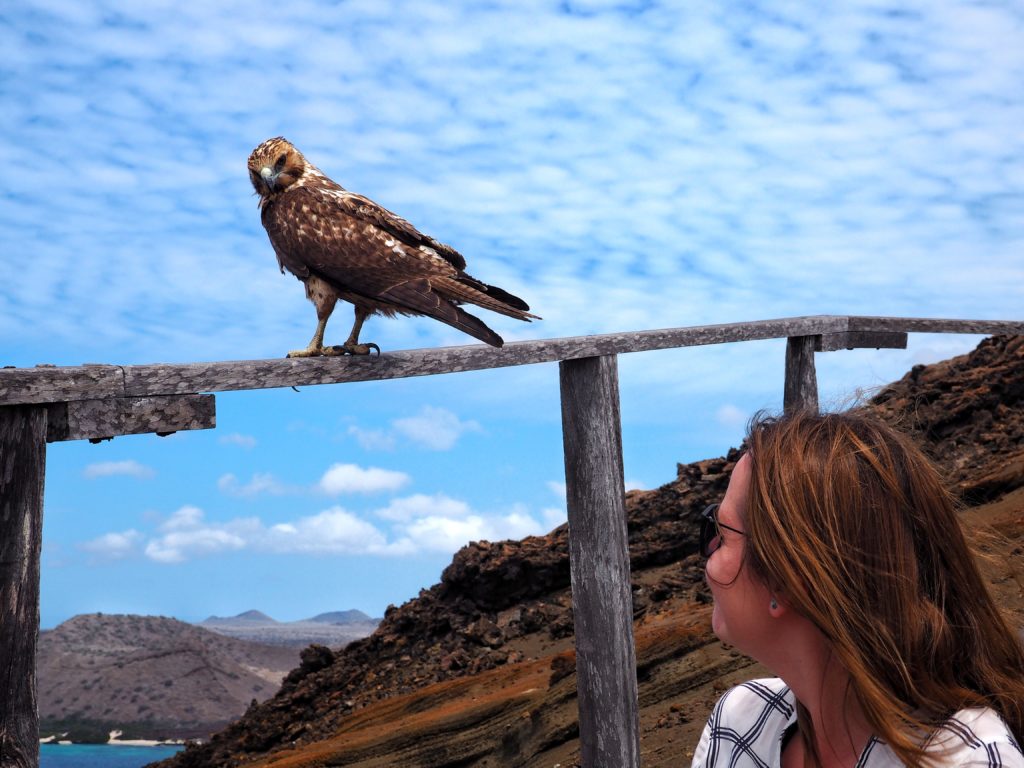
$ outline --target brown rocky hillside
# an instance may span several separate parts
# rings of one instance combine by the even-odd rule
[[[399,608],[390,607],[376,633],[337,652],[312,645],[275,697],[254,708],[207,743],[190,747],[164,764],[168,768],[235,766],[454,766],[575,766],[579,760],[566,527],[545,536],[497,543],[475,542],[457,553],[439,583]],[[728,684],[766,672],[716,641],[710,631],[701,562],[695,553],[698,514],[706,504],[722,495],[738,452],[731,450],[725,457],[679,466],[677,478],[660,489],[627,494],[640,693],[643,762],[650,767],[684,765],[715,699]],[[987,338],[973,353],[931,366],[920,366],[878,394],[871,404],[887,419],[918,435],[963,498],[971,529],[989,528],[998,535],[985,538],[983,567],[999,599],[1019,627],[1024,622],[1024,338]]]
[[[275,693],[287,671],[295,665],[299,654],[293,649],[266,646],[222,636],[174,619],[160,617],[94,614],[77,616],[41,635],[38,650],[38,697],[43,736],[70,731],[71,739],[84,740],[81,730],[106,737],[106,731],[117,728],[136,737],[165,738],[206,735],[243,714],[254,699],[262,702]]]

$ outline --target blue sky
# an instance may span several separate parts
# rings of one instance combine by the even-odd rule
[[[8,154],[0,189],[0,364],[146,363],[279,357],[309,341],[316,318],[296,279],[280,274],[259,218],[244,164],[251,149],[269,136],[284,135],[338,182],[378,201],[466,255],[471,274],[523,296],[544,321],[527,324],[480,312],[507,341],[817,314],[852,314],[1021,319],[1024,256],[1024,7],[1014,2],[807,3],[507,2],[109,2],[47,0],[9,4],[0,13],[0,122]],[[218,427],[214,431],[51,445],[48,455],[42,591],[43,627],[87,611],[153,613],[193,620],[257,607],[284,621],[352,607],[377,615],[435,582],[456,548],[468,541],[544,533],[565,518],[557,365],[543,365],[421,379],[217,395]],[[721,454],[739,440],[749,414],[781,405],[782,341],[623,356],[620,360],[626,480],[630,487],[655,487],[674,478],[675,464]],[[967,351],[979,338],[914,335],[907,350],[819,354],[819,379],[825,401],[840,402],[902,375],[912,365]],[[471,339],[430,319],[374,319],[362,335],[389,350],[471,343]],[[351,310],[341,307],[328,329],[328,343],[347,336]]]

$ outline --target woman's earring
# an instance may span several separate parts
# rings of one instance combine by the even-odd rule
[[[770,606],[772,610],[776,610],[778,608],[778,604],[777,599],[773,597],[770,602]]]

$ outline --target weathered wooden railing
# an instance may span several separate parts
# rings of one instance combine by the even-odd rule
[[[99,440],[127,434],[171,432],[215,427],[214,392],[400,378],[559,361],[570,542],[570,561],[576,643],[582,763],[589,768],[633,768],[640,765],[639,716],[633,633],[616,356],[622,353],[787,337],[784,409],[818,408],[814,352],[854,348],[905,348],[908,332],[979,334],[1024,334],[1024,322],[837,316],[815,316],[742,323],[510,343],[500,350],[480,345],[387,353],[367,358],[288,359],[157,365],[0,368],[0,768],[38,766],[38,729],[34,667],[39,620],[39,567],[46,442],[82,439]]]

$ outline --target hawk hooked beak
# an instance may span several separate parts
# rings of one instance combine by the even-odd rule
[[[263,166],[260,170],[259,174],[267,188],[268,192],[273,192],[275,189],[277,179],[280,173],[275,173],[271,167],[267,166]]]

